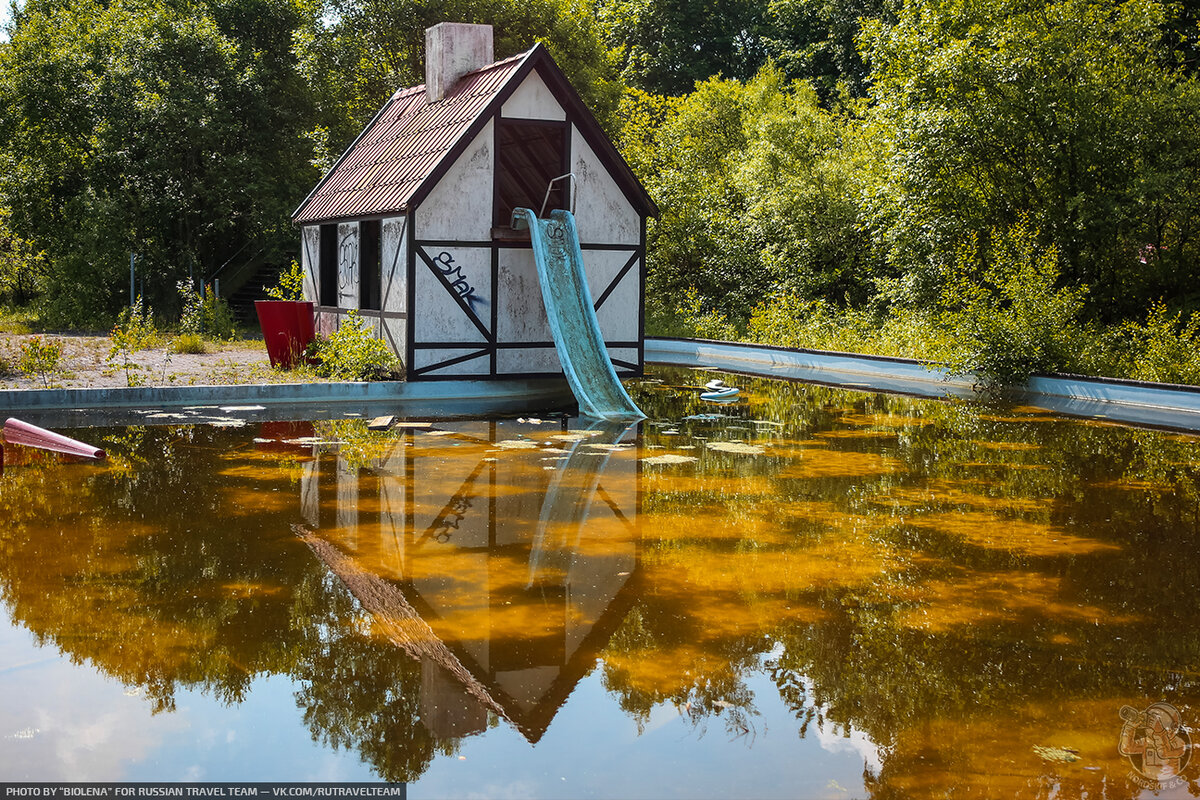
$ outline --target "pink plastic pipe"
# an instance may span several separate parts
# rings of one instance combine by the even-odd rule
[[[104,450],[19,420],[14,418],[8,418],[4,424],[4,441],[9,444],[17,444],[81,457],[101,460],[107,458]]]

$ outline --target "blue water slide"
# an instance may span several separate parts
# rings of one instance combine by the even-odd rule
[[[531,209],[518,208],[513,211],[513,228],[529,230],[545,308],[562,368],[577,400],[581,415],[602,420],[634,420],[644,418],[645,414],[634,404],[619,380],[607,351],[596,315],[584,268],[581,248],[573,215],[566,210],[553,210],[548,219],[539,219]]]

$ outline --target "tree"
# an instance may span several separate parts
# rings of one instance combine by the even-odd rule
[[[46,286],[48,320],[59,323],[108,322],[127,296],[129,253],[137,253],[146,296],[155,304],[176,302],[175,283],[182,278],[201,279],[240,252],[246,257],[292,246],[288,212],[317,176],[311,165],[311,143],[302,135],[310,121],[309,95],[298,74],[292,50],[292,35],[306,23],[308,11],[291,0],[216,0],[207,4],[176,4],[160,0],[28,2],[15,19],[11,41],[0,53],[0,200],[12,209],[12,231],[44,252],[50,265]]]
[[[447,0],[329,0],[323,15],[324,23],[303,34],[304,74],[316,92],[322,125],[328,133],[330,155],[336,157],[396,90],[424,82],[425,29],[443,21],[493,25],[496,57],[501,59],[527,50],[541,41],[604,126],[610,127],[622,89],[602,41],[590,5],[582,0]]]
[[[1200,139],[1194,133],[1200,93],[1195,80],[1163,63],[1163,7],[1149,0],[1004,0],[996,3],[934,0],[904,8],[895,25],[869,24],[866,46],[876,69],[873,81],[878,144],[890,172],[871,196],[870,214],[895,263],[935,284],[959,243],[1026,218],[1061,255],[1065,283],[1089,287],[1095,313],[1115,317],[1144,309],[1148,300],[1160,295],[1179,297],[1195,290],[1200,225]]]
[[[695,84],[716,75],[741,80],[751,78],[763,64],[767,56],[762,37],[769,20],[767,6],[757,0],[600,0],[597,14],[605,27],[607,41],[618,55],[622,75],[630,84],[653,94],[682,95],[690,92]]]
[[[748,82],[714,79],[699,84],[693,94],[675,101],[633,92],[627,101],[623,150],[662,209],[662,216],[649,229],[650,295],[653,311],[670,311],[693,289],[730,320],[744,321],[756,303],[778,291],[837,303],[866,302],[881,266],[860,223],[857,184],[864,169],[851,119],[821,109],[816,92],[807,83],[787,81],[779,69],[769,65]]]

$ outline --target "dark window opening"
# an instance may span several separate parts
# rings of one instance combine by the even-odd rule
[[[531,208],[536,214],[540,212],[550,180],[563,175],[568,171],[566,145],[568,125],[556,122],[521,121],[498,119],[494,215],[493,226],[506,229],[510,224],[513,209],[519,207]],[[568,180],[555,183],[546,206],[546,211],[569,208]]]
[[[319,295],[319,305],[326,306],[336,306],[338,297],[338,271],[337,256],[338,248],[336,224],[325,224],[320,226],[319,239],[318,289]]]
[[[381,310],[381,224],[379,220],[368,220],[360,223],[359,277],[360,299],[360,308],[367,310]]]

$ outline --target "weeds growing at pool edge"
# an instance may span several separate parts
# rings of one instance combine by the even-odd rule
[[[366,321],[351,311],[337,329],[328,338],[318,337],[310,344],[306,354],[308,358],[315,360],[314,372],[320,376],[342,381],[363,381],[396,379],[403,363],[391,352],[383,341],[375,337],[367,327]]]
[[[760,302],[743,322],[733,322],[692,289],[673,310],[648,303],[647,331],[653,335],[695,337],[908,358],[978,377],[984,386],[994,388],[1021,383],[1035,372],[1063,372],[1200,386],[1200,313],[1171,312],[1162,301],[1151,306],[1144,321],[1134,320],[1107,327],[1082,319],[1084,289],[1058,289],[1060,258],[1052,248],[1038,248],[1035,231],[1022,223],[992,232],[986,251],[976,240],[965,242],[948,268],[939,298],[926,308],[898,305],[883,309],[842,308],[823,300],[782,294]]]
[[[157,344],[159,336],[153,322],[152,312],[145,306],[142,296],[138,296],[135,305],[122,311],[110,334],[111,345],[108,357],[109,364],[118,363],[117,369],[124,369],[128,386],[132,387],[144,384],[144,379],[139,372],[146,368],[134,359],[134,353],[151,348]]]
[[[47,339],[41,336],[34,336],[23,341],[20,346],[20,357],[18,363],[19,370],[26,375],[40,377],[45,388],[51,388],[51,378],[59,372],[62,353],[62,343],[54,339]]]

